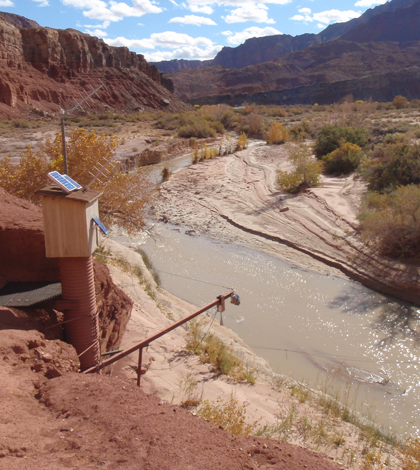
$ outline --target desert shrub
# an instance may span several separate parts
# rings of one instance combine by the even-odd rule
[[[402,470],[415,470],[420,468],[420,439],[410,438],[412,439],[408,439],[405,445],[402,450],[404,457],[403,459]]]
[[[189,328],[187,335],[186,349],[199,356],[202,362],[212,364],[216,372],[220,374],[228,375],[238,382],[245,381],[252,384],[255,384],[255,371],[251,370],[244,366],[243,362],[233,353],[232,349],[224,344],[221,340],[211,333],[203,334],[203,326],[201,322],[197,321],[190,321]]]
[[[303,188],[319,186],[321,183],[320,177],[323,169],[323,163],[319,161],[314,160],[308,146],[302,143],[290,146],[290,154],[289,159],[295,168],[293,172],[278,171],[278,179],[277,181],[281,189],[287,192],[293,193],[298,191]]]
[[[322,157],[322,161],[324,162],[324,171],[328,174],[347,174],[353,172],[358,167],[363,156],[363,152],[359,146],[346,141],[341,147]]]
[[[308,121],[304,119],[300,122],[291,126],[290,125],[289,132],[292,140],[298,141],[312,136],[312,129],[309,121]]]
[[[225,129],[234,129],[237,127],[238,123],[238,116],[231,107],[223,113],[221,117],[221,121]]]
[[[174,114],[167,114],[165,113],[159,114],[155,124],[157,128],[168,130],[178,130],[178,137],[189,138],[195,137],[200,138],[215,137],[217,133],[223,133],[224,129],[223,124],[212,114],[200,114],[200,112],[193,111]]]
[[[408,106],[408,102],[407,98],[401,95],[396,95],[398,96],[395,96],[392,102],[392,106],[396,108],[397,109],[402,109]]]
[[[212,128],[211,128],[209,124],[204,121],[197,121],[197,122],[190,124],[185,125],[179,128],[178,132],[178,136],[182,138],[193,138],[191,137],[201,138],[216,137],[216,131]]]
[[[369,193],[365,200],[359,217],[363,238],[374,245],[381,254],[397,258],[418,260],[420,256],[420,185],[410,185],[398,187],[395,191],[386,194],[374,193]]]
[[[237,400],[232,397],[229,400],[225,401],[218,397],[216,406],[212,404],[206,399],[197,411],[198,416],[218,426],[220,426],[227,431],[236,436],[240,435],[247,436],[255,433],[257,429],[258,421],[251,423],[246,423],[246,406],[244,403],[240,405]]]
[[[280,123],[276,123],[272,124],[269,130],[267,135],[267,139],[266,139],[269,144],[274,144],[276,145],[283,144],[288,140],[289,136],[287,129]]]
[[[247,114],[239,116],[238,123],[236,127],[237,132],[240,133],[244,132],[248,135],[251,135],[255,137],[261,136],[262,132],[262,119],[260,115],[253,113],[249,113],[251,114]]]
[[[265,110],[266,114],[273,117],[286,117],[287,115],[287,111],[283,108],[276,106],[269,106],[265,108]]]
[[[373,191],[383,191],[387,189],[393,190],[402,185],[420,184],[420,146],[416,144],[411,146],[405,143],[399,143],[398,141],[395,143],[390,142],[381,146],[376,147],[372,152],[369,159],[363,161],[360,169],[362,174],[368,182],[369,189]]]
[[[344,127],[336,125],[327,125],[322,127],[318,135],[314,148],[315,155],[317,158],[321,158],[339,148],[344,143],[349,142],[357,145],[362,148],[368,143],[369,134],[365,129],[353,127]]]
[[[406,134],[398,132],[391,134],[386,134],[384,141],[385,144],[398,144],[405,143],[407,139]]]
[[[237,140],[237,150],[242,150],[247,148],[249,143],[247,136],[243,131],[239,136]]]

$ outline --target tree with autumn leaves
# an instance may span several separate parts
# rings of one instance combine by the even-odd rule
[[[102,192],[99,202],[100,217],[109,226],[116,224],[131,233],[138,231],[144,226],[145,211],[153,196],[155,185],[152,181],[147,171],[141,168],[134,172],[126,173],[121,171],[119,162],[113,160],[108,166],[110,170],[110,176],[94,182],[90,188]],[[62,139],[61,134],[57,133],[54,139],[47,137],[45,142],[39,150],[35,151],[30,147],[26,149],[17,165],[13,165],[7,157],[0,162],[0,186],[13,195],[30,200],[36,204],[40,204],[40,196],[36,195],[37,190],[50,183],[47,173],[54,170],[64,173],[64,161],[62,153]],[[115,153],[118,143],[115,138],[90,132],[85,129],[76,129],[70,132],[66,141],[69,175],[83,186],[89,184],[96,172],[94,168],[100,162],[106,161]]]

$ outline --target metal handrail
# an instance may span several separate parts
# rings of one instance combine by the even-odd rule
[[[142,355],[143,348],[148,346],[152,342],[194,318],[204,312],[217,305],[220,312],[224,311],[225,300],[233,295],[235,291],[231,291],[227,294],[218,296],[216,300],[198,310],[157,333],[149,337],[128,349],[121,352],[106,360],[101,363],[82,372],[83,374],[99,372],[102,369],[116,362],[139,349],[139,355],[137,371],[137,385],[140,386]]]

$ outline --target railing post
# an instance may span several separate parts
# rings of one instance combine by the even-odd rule
[[[141,373],[142,357],[143,347],[139,348],[138,369],[137,367],[137,386],[140,387]]]
[[[222,296],[218,296],[219,301],[217,305],[217,311],[220,312],[220,325],[224,326],[223,325],[223,313],[225,310],[225,298]]]

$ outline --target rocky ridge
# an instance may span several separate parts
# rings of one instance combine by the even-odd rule
[[[173,86],[171,81],[163,76],[155,66],[150,66],[142,55],[130,51],[124,47],[110,47],[102,40],[74,30],[57,30],[50,28],[32,27],[18,29],[0,16],[0,117],[12,118],[31,113],[44,115],[73,107],[88,90],[92,90],[102,83],[106,85],[95,94],[85,107],[94,112],[133,112],[145,109],[166,109],[172,111],[189,108],[188,106],[172,94]]]
[[[420,19],[420,0],[393,0],[364,14],[355,21],[332,25],[327,35],[306,35],[307,44],[298,42],[305,37],[274,36],[250,39],[237,48],[222,50],[219,54],[224,60],[213,59],[219,66],[203,67],[188,72],[182,71],[166,75],[174,82],[176,94],[193,104],[212,104],[221,102],[238,106],[245,101],[268,104],[310,104],[319,103],[328,104],[336,102],[351,93],[357,101],[372,98],[377,101],[389,101],[399,93],[411,100],[419,97],[417,76],[414,69],[420,66],[419,56],[420,32],[417,26]],[[396,82],[396,75],[402,80]],[[229,68],[221,67],[229,63]],[[405,70],[411,70],[406,75]]]
[[[411,99],[417,98],[419,88],[415,72],[415,68],[420,66],[420,41],[400,43],[396,42],[361,43],[336,40],[331,42],[314,46],[279,58],[273,61],[240,69],[228,69],[218,66],[180,72],[168,75],[174,82],[177,95],[193,104],[212,104],[221,102],[238,105],[246,101],[268,104],[292,104],[296,103],[313,104],[324,104],[337,102],[348,94],[353,94],[355,99],[367,100],[371,97],[376,101],[390,101],[399,93]],[[396,81],[395,76],[401,77]]]

